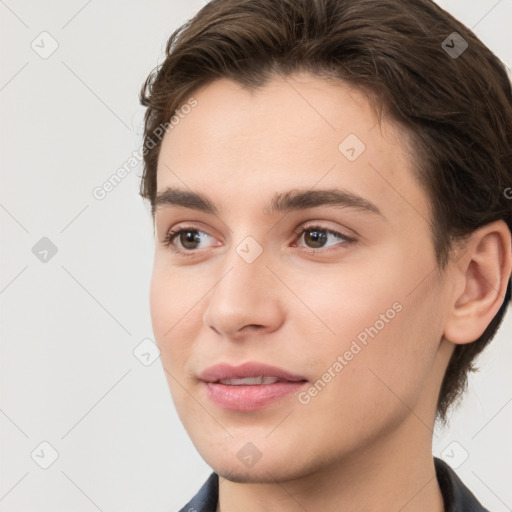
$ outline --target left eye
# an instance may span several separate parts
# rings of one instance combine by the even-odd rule
[[[311,226],[302,229],[299,234],[298,241],[303,239],[307,247],[311,249],[317,249],[334,245],[339,242],[350,242],[354,240],[336,231],[319,226]],[[327,245],[329,238],[336,239],[333,243]]]

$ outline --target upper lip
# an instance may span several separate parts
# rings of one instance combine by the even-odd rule
[[[276,377],[283,380],[290,381],[306,381],[304,377],[290,373],[278,367],[256,362],[247,362],[237,366],[234,366],[224,363],[217,364],[210,367],[200,373],[199,378],[206,382],[215,382],[227,379],[234,379],[248,377]]]

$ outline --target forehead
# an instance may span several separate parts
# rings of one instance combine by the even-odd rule
[[[340,142],[346,134],[353,133],[362,140],[372,142],[373,147],[381,142],[382,129],[392,144],[399,138],[393,125],[384,122],[381,127],[366,97],[354,88],[342,83],[330,83],[318,77],[302,73],[287,77],[275,77],[263,86],[254,90],[247,90],[239,84],[227,79],[220,79],[192,93],[198,105],[187,115],[182,115],[179,124],[173,127],[165,138],[166,146],[172,146],[183,158],[186,149],[195,149],[186,153],[189,158],[198,157],[214,152],[219,157],[222,150],[241,150],[246,141],[252,144],[245,147],[245,153],[257,154],[267,150],[282,151],[285,144],[287,153],[299,152],[304,156],[311,154],[318,158],[318,152],[311,149],[337,149],[333,142]],[[318,144],[322,139],[326,142],[319,148]]]
[[[227,79],[220,79],[192,93],[197,105],[180,116],[180,121],[165,135],[159,155],[157,179],[158,192],[169,186],[179,186],[209,192],[211,196],[223,197],[231,191],[236,197],[268,194],[296,187],[313,187],[318,183],[327,186],[341,186],[390,204],[401,215],[411,208],[426,219],[428,215],[428,200],[413,176],[414,160],[410,151],[409,137],[403,128],[385,117],[380,122],[365,94],[343,83],[333,83],[308,74],[276,77],[260,88],[250,91]]]

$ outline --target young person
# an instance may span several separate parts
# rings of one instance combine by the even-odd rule
[[[512,202],[506,188],[512,183],[512,91],[502,63],[467,28],[430,0],[212,0],[169,38],[166,60],[147,79],[140,96],[146,110],[141,195],[151,202],[157,239],[150,297],[153,329],[177,412],[198,451],[215,472],[182,511],[216,512],[297,511],[486,511],[446,462],[432,457],[432,434],[436,418],[445,421],[448,408],[461,396],[475,358],[495,335],[510,300]]]

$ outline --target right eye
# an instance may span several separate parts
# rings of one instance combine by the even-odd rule
[[[191,227],[179,227],[168,231],[162,243],[176,253],[186,255],[198,249],[205,248],[208,238],[213,238],[204,231]],[[200,246],[202,242],[206,242],[204,246]]]

